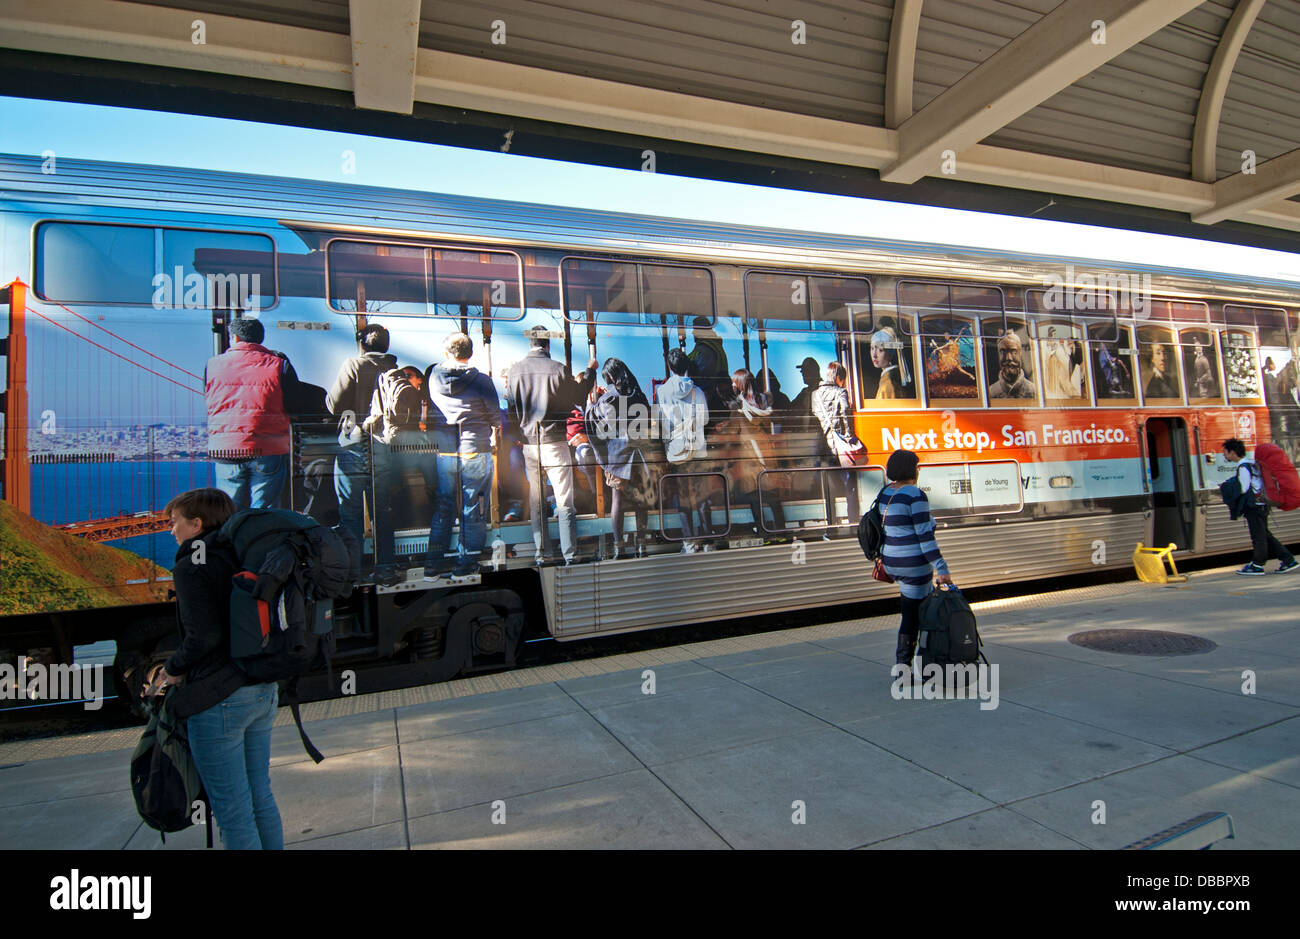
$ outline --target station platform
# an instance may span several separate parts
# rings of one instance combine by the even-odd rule
[[[1241,577],[1224,568],[1194,574],[1186,585],[1163,586],[1126,582],[975,604],[988,657],[998,668],[996,708],[981,708],[994,700],[895,700],[890,679],[898,617],[890,615],[563,664],[306,705],[307,731],[327,758],[317,766],[305,755],[287,709],[278,714],[270,773],[290,849],[529,848],[848,848],[1117,849],[1204,812],[1228,812],[1236,833],[1215,850],[1300,848],[1300,574]],[[138,820],[128,786],[128,760],[138,729],[0,744],[0,849],[191,849],[203,847],[202,827],[161,840]],[[1102,629],[1170,630],[1212,641],[1212,652],[1156,656],[1097,651],[1067,641],[1075,632]],[[653,671],[655,694],[646,694],[646,670]]]

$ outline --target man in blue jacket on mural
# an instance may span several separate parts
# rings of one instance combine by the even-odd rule
[[[458,431],[458,447],[450,452],[439,451],[437,458],[439,492],[461,493],[461,528],[457,561],[451,569],[451,580],[460,580],[477,574],[486,538],[486,506],[493,473],[492,454],[503,422],[498,393],[492,380],[469,363],[474,346],[467,335],[457,332],[444,341],[446,360],[432,370],[428,384],[429,395],[450,426]],[[437,502],[430,535],[430,548],[425,567],[425,578],[434,579],[449,570],[445,558],[450,538],[455,497]]]

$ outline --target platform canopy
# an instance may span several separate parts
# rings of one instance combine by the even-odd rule
[[[1300,0],[970,0],[493,0],[164,0],[157,2],[0,0],[0,94],[97,102],[295,124],[673,173],[1163,232],[1293,250],[1300,245]]]

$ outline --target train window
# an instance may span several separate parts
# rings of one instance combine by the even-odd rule
[[[1036,318],[1061,324],[1077,325],[1090,336],[1102,341],[1114,342],[1118,340],[1119,320],[1133,320],[1134,314],[1131,303],[1132,296],[1128,291],[1105,287],[1072,286],[1068,288],[1030,289],[1026,291],[1024,300],[1026,312]]]
[[[524,316],[520,300],[521,263],[519,257],[511,253],[470,251],[449,249],[434,249],[433,265],[434,271],[433,311],[436,316],[466,316],[477,319],[516,320]]]
[[[263,309],[274,305],[277,291],[274,246],[270,238],[262,235],[177,229],[164,229],[163,234],[163,272],[174,281],[179,277],[183,283],[196,274],[211,284],[204,302],[205,307],[221,309]]]
[[[989,399],[1000,403],[1032,406],[1039,404],[1039,392],[1036,380],[1037,371],[1034,366],[1033,347],[1026,322],[1021,319],[998,317],[994,316],[981,320],[984,354],[984,370],[989,379]]]
[[[1209,305],[1202,301],[1159,300],[1154,298],[1151,302],[1153,310],[1152,319],[1166,319],[1176,322],[1205,324],[1210,322]],[[1162,315],[1156,317],[1155,310],[1161,310]]]
[[[1139,375],[1145,404],[1149,406],[1183,404],[1183,399],[1178,360],[1172,332],[1169,328],[1154,326],[1143,326],[1137,328],[1139,359]]]
[[[745,277],[745,300],[747,321],[750,328],[770,330],[824,330],[849,334],[851,321],[861,331],[869,331],[871,324],[870,282],[864,278],[811,276],[795,272],[749,271]]]
[[[1090,397],[1088,360],[1085,354],[1082,327],[1073,323],[1056,320],[1036,322],[1037,340],[1041,365],[1045,402],[1050,405],[1065,406],[1085,406],[1091,403]],[[1098,324],[1103,330],[1108,328],[1107,324]]]
[[[851,324],[857,331],[865,333],[871,330],[871,306],[870,283],[862,278],[813,276],[808,278],[809,290],[809,316],[812,328],[848,334]]]
[[[707,268],[670,265],[655,265],[639,264],[642,306],[646,322],[652,325],[679,323],[698,327],[711,326],[715,323],[714,292],[711,272]]]
[[[39,225],[36,232],[35,293],[44,300],[65,302],[151,304],[156,292],[155,229],[148,227],[48,222]]]
[[[745,301],[748,324],[750,328],[766,330],[803,330],[808,328],[808,279],[805,275],[786,272],[769,272],[751,271],[745,275]]]
[[[561,263],[561,276],[567,317],[573,322],[586,323],[593,317],[599,323],[636,323],[640,321],[641,300],[638,294],[637,264],[633,263],[581,258],[566,258]]]
[[[782,506],[784,526],[777,526],[775,518],[770,522],[764,517],[763,528],[768,531],[796,532],[805,529],[823,530],[829,526],[843,527],[856,526],[866,508],[885,482],[883,469],[879,466],[858,466],[850,468],[791,467],[781,470],[761,470],[757,475],[757,494],[749,496],[749,517],[760,505],[770,507],[778,503]]]
[[[1227,379],[1227,391],[1230,404],[1258,405],[1266,403],[1261,384],[1260,363],[1253,333],[1230,328],[1221,334],[1222,353]],[[1266,368],[1270,362],[1276,366],[1276,362],[1270,358],[1264,363]]]
[[[896,287],[897,308],[902,315],[901,322],[904,328],[910,327],[914,315],[940,309],[951,312],[951,290],[949,284],[914,281],[899,281]]]
[[[561,276],[566,315],[571,322],[587,324],[593,321],[603,324],[639,324],[663,327],[711,326],[715,323],[712,274],[707,268],[678,265],[657,265],[586,258],[564,258],[561,263]]]
[[[1268,307],[1247,307],[1228,305],[1224,308],[1227,324],[1237,326],[1256,327],[1259,340],[1258,344],[1261,349],[1268,347],[1287,347],[1289,338],[1295,338],[1294,330],[1288,337],[1288,314],[1284,309]]]
[[[558,268],[558,261],[555,257],[532,251],[522,251],[521,256],[524,265],[525,307],[532,309],[557,310],[561,308],[559,297]]]
[[[900,324],[899,318],[891,315],[883,315],[876,318],[874,331],[868,334],[859,334],[859,385],[865,407],[875,408],[908,406],[914,404],[917,397],[912,329]]]
[[[328,291],[330,308],[345,312],[376,312],[397,316],[428,316],[431,306],[429,287],[432,281],[432,249],[425,246],[342,240],[330,241],[327,249]]]
[[[1182,358],[1183,372],[1187,381],[1188,403],[1194,405],[1223,404],[1223,394],[1220,376],[1218,347],[1213,333],[1207,329],[1184,329],[1179,332],[1179,350]]]
[[[1102,407],[1135,406],[1137,402],[1135,378],[1136,371],[1131,326],[1115,326],[1109,323],[1092,323],[1087,326],[1090,352],[1096,383],[1097,404]]]

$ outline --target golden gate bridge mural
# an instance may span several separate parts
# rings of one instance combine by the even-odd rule
[[[8,306],[8,335],[0,341],[0,357],[6,372],[2,411],[4,415],[3,484],[4,502],[52,527],[91,542],[107,542],[168,531],[171,522],[159,509],[178,489],[170,482],[159,492],[158,467],[186,460],[206,462],[206,425],[201,377],[129,340],[63,304],[38,301],[48,312],[34,306],[21,279],[0,288],[0,307]],[[85,415],[112,413],[114,399],[132,398],[131,406],[175,395],[174,386],[190,404],[191,422],[182,428],[160,424],[114,425],[109,417],[99,426],[69,418],[68,410]],[[77,388],[64,388],[63,407],[39,411],[39,418],[32,427],[29,378],[34,369],[44,385],[55,381],[76,382]],[[189,487],[209,484],[210,467],[187,463]],[[33,326],[49,331],[33,360],[28,342]]]

